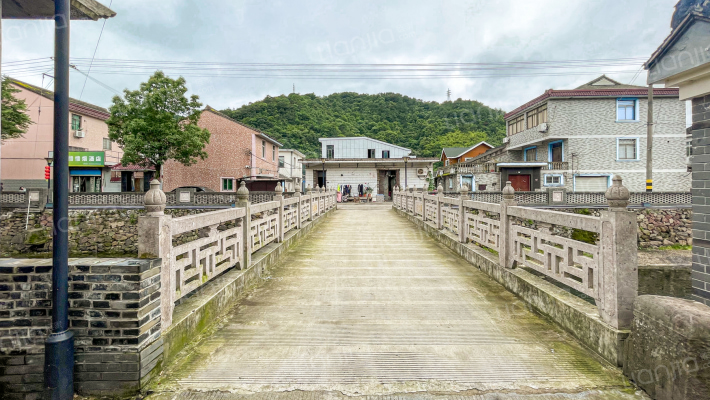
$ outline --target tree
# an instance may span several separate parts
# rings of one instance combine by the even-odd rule
[[[168,77],[161,71],[156,71],[147,82],[141,84],[139,89],[135,91],[124,90],[124,98],[115,95],[110,111],[111,115],[107,122],[109,129],[109,138],[118,143],[124,152],[121,163],[125,165],[134,164],[145,166],[154,166],[159,180],[162,164],[171,159],[188,166],[208,156],[203,147],[209,142],[210,131],[196,126],[201,114],[199,96],[193,95],[188,99],[185,95],[187,91],[184,78],[172,79]]]
[[[21,91],[13,86],[8,78],[3,78],[1,85],[1,90],[2,102],[1,100],[2,127],[0,135],[0,140],[14,139],[21,137],[27,130],[32,122],[27,112],[27,106],[24,100],[17,99],[13,94]]]

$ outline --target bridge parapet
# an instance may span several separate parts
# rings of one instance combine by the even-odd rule
[[[159,188],[159,182],[154,179],[145,200],[146,207],[151,207],[152,212],[138,218],[139,258],[159,258],[163,260],[161,272],[161,327],[163,331],[171,326],[174,307],[176,302],[231,268],[246,269],[251,263],[251,254],[271,244],[282,242],[286,233],[295,229],[299,229],[304,222],[315,220],[336,206],[336,193],[320,187],[317,191],[309,190],[307,195],[296,194],[293,198],[284,199],[280,185],[276,187],[273,201],[251,204],[249,193],[243,182],[236,195],[236,207],[222,210],[176,218],[164,214],[165,196]],[[177,235],[187,235],[197,239],[178,244]],[[156,203],[155,199],[162,200],[162,206]]]
[[[472,243],[498,255],[499,264],[507,268],[524,267],[546,276],[593,299],[603,321],[616,329],[628,329],[633,318],[633,302],[637,295],[638,286],[635,213],[627,210],[629,192],[623,185],[620,177],[616,176],[605,196],[610,207],[597,217],[517,206],[515,193],[509,182],[503,190],[500,204],[466,200],[467,188],[462,188],[459,198],[445,197],[440,189],[436,195],[395,189],[392,206],[456,236],[461,243]],[[573,233],[570,238],[558,235],[561,230]]]

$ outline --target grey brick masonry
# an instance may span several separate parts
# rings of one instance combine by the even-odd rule
[[[693,234],[693,262],[692,281],[695,300],[710,305],[710,96],[700,97],[692,100],[692,138],[693,154],[691,158],[692,170]]]
[[[150,379],[155,368],[163,359],[163,348],[160,336],[160,260],[105,259],[91,258],[70,260],[69,314],[70,330],[74,333],[76,354],[74,371],[75,389],[80,394],[117,396],[133,393]],[[43,383],[44,341],[51,328],[51,260],[0,259],[0,399],[40,399]]]

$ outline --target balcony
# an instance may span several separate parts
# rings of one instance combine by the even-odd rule
[[[568,162],[567,162],[561,161],[563,162],[549,162],[548,165],[547,170],[568,170],[569,168]]]

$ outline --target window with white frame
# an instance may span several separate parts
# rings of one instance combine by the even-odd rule
[[[274,145],[272,145],[272,161],[276,161],[276,146]]]
[[[263,139],[262,142],[262,158],[264,158],[265,160],[266,154],[266,143]]]
[[[229,192],[234,191],[234,178],[221,178],[222,184],[222,191],[225,192]]]
[[[445,166],[449,166],[450,162],[447,158],[445,161]]]
[[[617,138],[617,160],[638,160],[638,138]]]
[[[637,114],[636,105],[637,107],[637,101],[634,99],[618,99],[617,102],[617,121],[635,121]]]
[[[112,144],[111,140],[107,138],[103,138],[103,150],[112,150]]]
[[[279,168],[284,168],[285,164],[285,157],[283,156],[279,156]]]
[[[563,175],[559,174],[545,174],[544,177],[544,186],[561,186],[564,184],[564,180]]]

